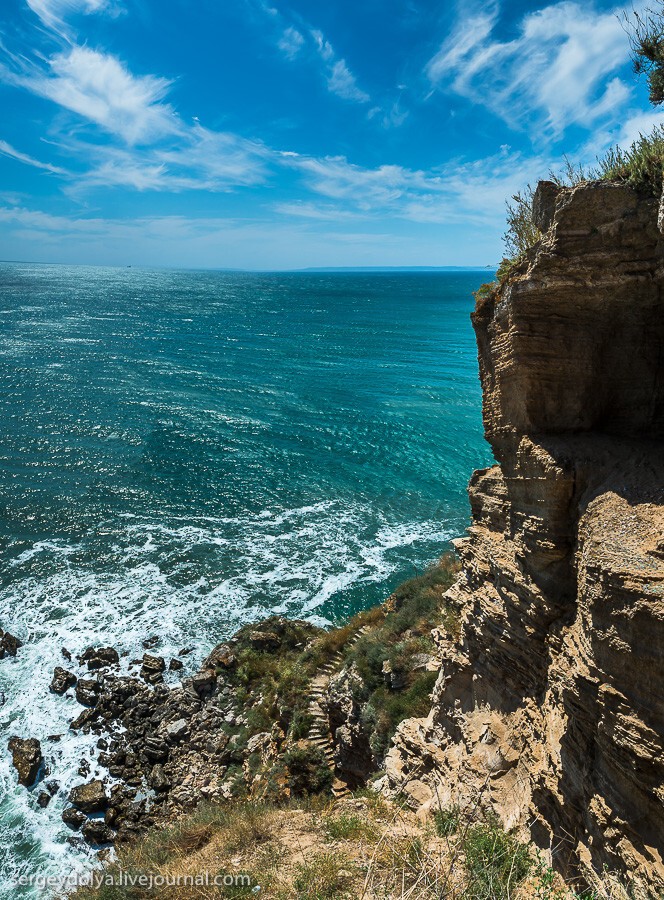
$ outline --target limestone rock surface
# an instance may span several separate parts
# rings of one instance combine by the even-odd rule
[[[551,208],[551,191],[540,191],[552,218],[548,231],[503,286],[479,300],[473,318],[478,343],[485,430],[498,464],[473,474],[469,490],[473,520],[467,536],[456,543],[464,567],[449,596],[460,610],[463,626],[457,641],[439,635],[443,662],[428,718],[404,721],[387,758],[386,790],[404,790],[414,806],[479,803],[495,810],[505,825],[530,833],[564,874],[584,878],[590,886],[604,867],[646,892],[664,890],[664,296],[664,243],[658,227],[658,200],[621,185],[592,183],[561,191]]]

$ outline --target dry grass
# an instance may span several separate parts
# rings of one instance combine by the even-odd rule
[[[266,900],[491,900],[571,900],[575,897],[538,859],[534,850],[502,831],[494,821],[476,818],[476,810],[458,811],[444,818],[444,828],[432,817],[424,821],[404,806],[367,792],[360,796],[335,802],[279,807],[251,804],[231,804],[202,807],[172,828],[156,831],[130,848],[122,849],[118,861],[105,870],[110,874],[124,872],[158,875],[167,883],[151,890],[138,887],[79,889],[71,900],[147,900],[156,896],[170,900],[216,900],[220,897],[260,897]],[[248,883],[218,887],[194,884],[195,877],[206,872],[213,875],[245,876]],[[168,886],[168,879],[181,882]]]

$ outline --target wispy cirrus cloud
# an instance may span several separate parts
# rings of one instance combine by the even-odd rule
[[[70,30],[65,21],[69,15],[77,13],[88,15],[103,12],[114,16],[122,13],[122,8],[116,0],[26,0],[28,6],[39,18],[45,26],[62,37],[68,37]]]
[[[277,153],[259,142],[245,139],[235,134],[214,132],[197,124],[184,133],[177,143],[146,148],[85,147],[84,151],[91,152],[93,163],[69,189],[69,193],[79,194],[93,187],[125,186],[140,191],[156,191],[176,193],[188,190],[202,190],[218,192],[264,183],[268,176],[270,162],[277,158]]]
[[[128,144],[149,142],[169,134],[175,134],[181,127],[172,107],[163,100],[171,84],[170,80],[151,75],[135,76],[116,56],[83,46],[75,46],[50,57],[45,64],[23,58],[18,66],[0,68],[0,78],[47,99],[120,137]]]
[[[353,164],[343,157],[317,158],[291,155],[283,162],[299,171],[309,191],[324,199],[319,203],[281,204],[278,210],[289,215],[326,220],[332,217],[335,208],[339,217],[346,215],[381,218],[386,215],[415,222],[443,224],[457,222],[490,223],[504,214],[505,199],[543,172],[548,172],[558,161],[543,157],[526,157],[505,146],[491,157],[469,162],[456,160],[431,170],[416,170],[397,165],[385,165],[369,168]]]
[[[322,63],[326,86],[329,92],[345,100],[361,104],[369,102],[371,96],[359,86],[355,75],[344,58],[339,56],[331,43],[320,29],[314,27],[298,16],[286,15],[261,0],[249,3],[252,10],[261,12],[271,23],[276,46],[289,61],[301,58],[310,61],[314,59]]]
[[[370,98],[369,94],[359,88],[355,77],[348,67],[344,59],[338,59],[333,62],[329,71],[327,81],[327,85],[330,92],[344,99],[360,103],[365,103],[369,102]]]
[[[61,167],[40,161],[29,155],[20,151],[15,148],[5,140],[0,140],[0,153],[35,168],[57,175],[68,175],[69,173]]]
[[[73,45],[45,60],[6,54],[7,64],[0,63],[0,80],[49,100],[62,109],[68,110],[83,122],[101,129],[115,138],[115,142],[99,142],[93,133],[89,140],[85,130],[65,126],[63,135],[53,142],[64,155],[77,161],[77,175],[69,181],[66,192],[76,195],[92,187],[127,187],[141,191],[225,190],[259,183],[265,179],[265,162],[272,152],[259,142],[246,139],[234,134],[211,131],[198,122],[186,123],[165,99],[171,85],[168,79],[150,75],[135,75],[115,56],[83,46]],[[60,175],[68,174],[60,167],[50,163],[42,163],[6,144],[0,144],[0,151],[24,163]]]
[[[320,30],[312,29],[310,33],[313,40],[319,57],[325,65],[327,87],[330,92],[344,99],[363,104],[369,102],[370,95],[358,87],[356,78],[349,68],[345,59],[338,57],[332,45]]]
[[[277,46],[289,60],[293,60],[299,53],[306,44],[305,38],[301,32],[293,26],[286,27],[278,41]]]
[[[514,127],[532,127],[539,121],[552,137],[559,137],[569,125],[577,123],[588,127],[602,117],[615,111],[629,99],[630,89],[615,74],[629,58],[629,45],[619,18],[620,9],[601,13],[591,5],[565,0],[526,14],[518,24],[518,36],[510,41],[501,41],[493,36],[500,12],[499,4],[494,0],[488,4],[465,6],[455,28],[426,66],[425,73],[434,87],[453,92],[487,107]]]

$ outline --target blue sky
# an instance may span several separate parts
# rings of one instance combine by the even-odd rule
[[[500,259],[506,197],[562,164],[563,155],[587,164],[611,144],[625,144],[660,120],[631,71],[628,40],[618,18],[622,7],[599,0],[547,3],[399,0],[120,0],[3,0],[0,32],[0,258],[48,262],[199,267],[279,268],[370,265],[490,265]]]

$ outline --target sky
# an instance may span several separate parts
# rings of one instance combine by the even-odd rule
[[[589,165],[612,144],[625,145],[663,119],[648,105],[646,88],[632,72],[628,39],[619,17],[623,7],[601,0],[523,3],[518,0],[326,0],[2,0],[0,23],[0,259],[77,264],[172,266],[195,268],[286,269],[325,266],[493,266],[501,259],[506,198],[562,166],[564,158]]]

